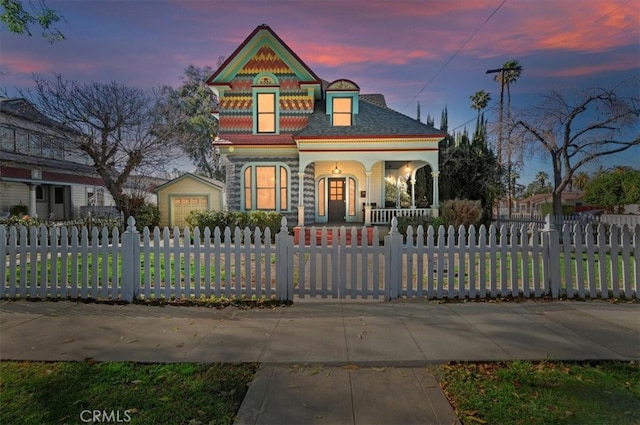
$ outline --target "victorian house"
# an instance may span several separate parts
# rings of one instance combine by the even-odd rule
[[[226,205],[228,209],[241,211],[260,210],[279,211],[297,226],[319,223],[354,223],[375,224],[388,223],[393,216],[438,214],[438,143],[446,135],[441,131],[388,108],[382,94],[361,94],[357,82],[345,79],[328,82],[321,79],[303,61],[268,25],[261,25],[256,28],[206,82],[219,99],[219,109],[215,113],[219,121],[219,132],[215,142],[226,167]],[[415,181],[416,170],[427,166],[434,182],[429,208],[417,208],[415,194],[406,208],[395,205],[388,209],[385,204],[385,188],[387,180],[411,186]]]

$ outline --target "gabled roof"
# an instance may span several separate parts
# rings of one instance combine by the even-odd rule
[[[68,131],[74,131],[68,128],[67,128],[58,122],[49,118],[43,114],[32,104],[24,98],[0,98],[0,112],[38,124],[49,127],[61,129]]]
[[[194,174],[190,173],[186,173],[178,177],[156,187],[155,187],[154,191],[157,192],[164,188],[182,180],[187,179],[192,179],[200,182],[208,186],[220,189],[224,189],[225,185],[224,183],[217,180]]]
[[[330,116],[326,114],[326,106],[324,101],[316,101],[314,113],[309,116],[308,125],[296,134],[295,138],[344,137],[402,137],[406,136],[429,137],[445,137],[446,133],[393,110],[370,102],[368,97],[360,96],[359,112],[354,118],[354,126],[332,126],[330,122]],[[376,100],[380,101],[380,97],[375,97]]]
[[[316,75],[278,35],[266,24],[263,24],[258,26],[209,78],[206,82],[209,85],[213,85],[227,82],[232,79],[235,75],[251,58],[256,51],[267,42],[272,48],[276,48],[281,59],[290,66],[302,81],[309,83],[315,83],[321,86],[321,81]]]

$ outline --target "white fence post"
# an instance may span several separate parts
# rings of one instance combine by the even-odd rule
[[[140,260],[140,244],[139,233],[135,226],[135,218],[129,217],[127,221],[127,229],[122,235],[122,247],[121,251],[122,265],[122,279],[121,284],[123,301],[132,302],[134,298],[139,295],[141,269]],[[117,285],[116,281],[113,285]]]
[[[275,237],[276,261],[276,300],[293,300],[293,237],[288,234],[287,221],[284,216],[281,221],[281,228]]]
[[[560,271],[560,246],[559,237],[554,218],[550,215],[545,216],[545,225],[542,231],[543,235],[542,241],[543,245],[543,267],[545,291],[550,294],[552,298],[559,298],[561,276]]]
[[[389,233],[384,238],[385,260],[385,268],[384,295],[386,301],[400,296],[400,291],[402,275],[402,255],[403,235],[398,232],[397,225],[397,218],[393,217],[391,221],[391,228]]]

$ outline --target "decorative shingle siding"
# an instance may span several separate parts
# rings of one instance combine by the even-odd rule
[[[253,95],[252,88],[255,77],[264,72],[270,72],[278,78],[279,88],[279,106],[280,116],[279,125],[280,133],[291,133],[301,130],[306,126],[308,117],[314,110],[314,100],[307,90],[300,88],[300,81],[296,74],[273,51],[269,46],[264,45],[259,50],[243,67],[230,82],[232,89],[225,91],[220,100],[220,129],[222,134],[231,137],[235,134],[252,132]]]
[[[310,223],[314,223],[315,219],[315,164],[313,163],[306,166],[305,171],[303,194],[303,203],[305,207],[305,215],[304,219],[306,224]]]

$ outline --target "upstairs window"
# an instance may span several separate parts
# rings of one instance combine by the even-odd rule
[[[352,98],[345,98],[335,97],[332,99],[333,103],[332,108],[333,113],[332,116],[332,121],[334,126],[352,126]]]
[[[257,133],[276,133],[276,97],[275,93],[257,93]]]

